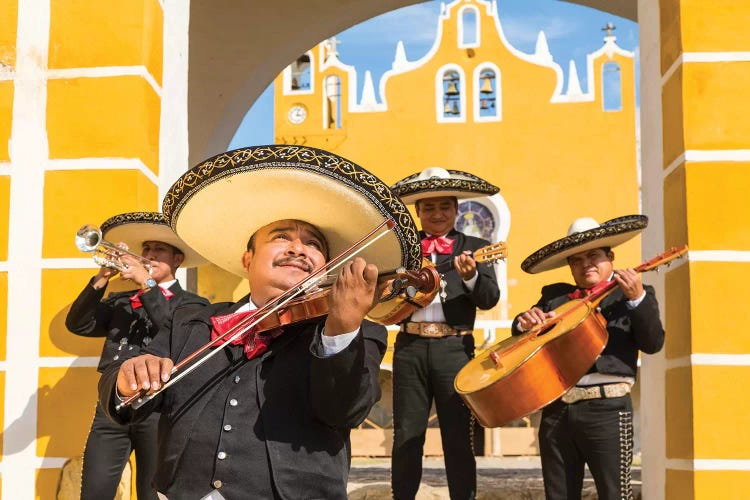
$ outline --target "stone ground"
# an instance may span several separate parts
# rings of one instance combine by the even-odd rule
[[[544,500],[544,494],[539,457],[477,457],[477,500]],[[382,458],[353,458],[348,487],[349,500],[383,500],[391,498],[390,487],[390,460]],[[449,498],[443,462],[442,458],[424,458],[422,483],[416,500],[436,500]],[[592,500],[597,498],[593,481],[587,470],[581,499]],[[632,472],[635,498],[640,499],[641,467],[633,467]]]

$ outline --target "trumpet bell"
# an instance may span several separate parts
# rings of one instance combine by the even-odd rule
[[[120,259],[123,255],[128,255],[134,258],[150,272],[152,267],[149,260],[128,250],[127,246],[118,246],[103,240],[101,230],[96,226],[87,224],[81,227],[77,232],[75,238],[75,244],[79,250],[89,253],[93,252],[92,257],[95,263],[101,267],[106,267],[120,271],[127,269],[127,265],[123,263]]]
[[[83,225],[77,232],[75,238],[75,243],[78,249],[84,252],[93,252],[99,244],[102,239],[101,231],[95,226],[91,225]]]

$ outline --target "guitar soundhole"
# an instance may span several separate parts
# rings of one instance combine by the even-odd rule
[[[556,325],[557,324],[553,323],[547,325],[543,328],[537,333],[537,336],[541,336],[546,334],[552,330],[553,330]]]

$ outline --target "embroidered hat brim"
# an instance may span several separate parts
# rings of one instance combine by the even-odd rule
[[[606,221],[597,227],[569,235],[544,246],[530,255],[522,262],[521,267],[525,272],[533,274],[554,269],[567,264],[567,258],[574,254],[595,248],[606,247],[615,247],[638,235],[648,225],[648,218],[643,215],[629,215]]]
[[[197,267],[208,262],[203,257],[188,245],[172,230],[163,214],[158,212],[131,212],[116,215],[106,220],[100,227],[103,239],[113,244],[124,243],[128,246],[130,252],[140,255],[143,243],[147,241],[160,241],[177,248],[184,254],[185,258],[180,267],[185,268]]]
[[[406,206],[379,178],[351,161],[329,152],[315,148],[283,145],[270,145],[238,149],[211,157],[182,175],[167,192],[163,204],[163,211],[171,226],[179,236],[214,264],[238,276],[246,276],[240,259],[250,236],[263,227],[278,220],[295,219],[305,221],[317,227],[327,239],[331,257],[336,256],[384,220],[393,219],[395,228],[359,254],[369,263],[376,264],[382,273],[403,267],[412,270],[421,268],[420,240],[416,226]]]
[[[444,170],[450,175],[446,177],[437,177],[423,178],[422,172],[408,176],[394,184],[391,188],[406,204],[413,204],[419,199],[436,197],[453,196],[459,199],[471,198],[483,196],[489,196],[499,192],[499,188],[472,174],[457,170]]]

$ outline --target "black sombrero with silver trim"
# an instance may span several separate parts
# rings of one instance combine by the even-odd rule
[[[233,274],[244,276],[241,257],[250,236],[264,226],[278,220],[297,219],[314,225],[321,230],[328,241],[331,257],[336,256],[385,219],[394,219],[395,228],[359,254],[369,263],[375,263],[381,272],[394,270],[401,267],[412,270],[419,269],[422,261],[420,240],[415,223],[403,202],[376,176],[352,162],[333,153],[310,147],[279,145],[269,145],[238,149],[211,157],[182,175],[168,191],[163,202],[163,212],[176,233],[210,261]]]
[[[391,188],[406,204],[411,204],[422,198],[432,197],[453,196],[459,199],[493,195],[499,192],[499,188],[472,174],[457,170],[448,170],[438,167],[430,167],[420,172],[409,176],[395,183]]]
[[[521,267],[525,272],[532,274],[557,268],[567,264],[567,257],[593,248],[608,247],[614,247],[625,242],[639,234],[648,224],[648,217],[643,215],[629,215],[609,220],[601,224],[589,217],[581,218],[573,222],[569,228],[567,236],[557,240],[541,248],[530,255],[522,262]]]
[[[195,267],[208,262],[175,234],[162,213],[156,212],[130,212],[116,215],[106,220],[100,227],[102,238],[114,244],[122,242],[128,246],[130,251],[136,254],[140,254],[144,241],[158,241],[166,243],[178,249],[184,254],[185,258],[180,267],[185,268]]]

